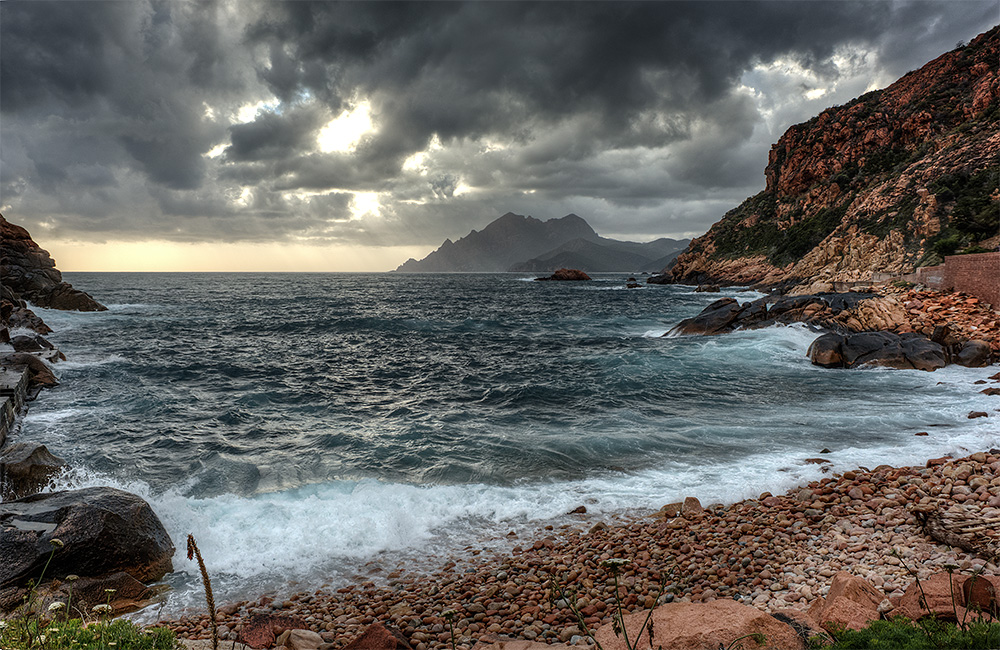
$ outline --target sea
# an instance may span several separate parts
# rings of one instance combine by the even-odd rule
[[[219,602],[373,581],[504,553],[546,534],[637,517],[691,495],[707,505],[778,493],[849,468],[908,464],[1000,446],[997,418],[967,419],[969,411],[997,408],[972,383],[990,370],[948,367],[933,373],[882,369],[834,370],[812,366],[805,352],[818,333],[798,324],[711,337],[666,335],[673,326],[724,295],[747,301],[763,295],[735,287],[718,294],[695,293],[692,287],[649,285],[627,289],[628,274],[597,274],[592,282],[538,282],[519,274],[65,273],[67,280],[108,306],[107,312],[83,313],[38,309],[68,360],[53,365],[61,383],[31,404],[17,440],[42,442],[74,468],[51,485],[53,490],[105,484],[134,492],[150,502],[177,546],[168,592],[154,616],[176,616],[202,603],[197,567],[183,553],[188,533],[198,541]],[[567,514],[583,505],[587,514]]]

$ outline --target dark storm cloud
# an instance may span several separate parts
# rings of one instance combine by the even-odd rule
[[[0,202],[14,221],[55,223],[53,233],[69,237],[146,236],[186,240],[331,239],[370,244],[437,243],[446,236],[455,238],[509,210],[549,217],[576,211],[603,232],[644,236],[703,231],[729,207],[761,188],[767,148],[792,123],[862,93],[875,77],[885,84],[996,23],[996,0],[901,2],[703,2],[377,3],[209,1],[64,2],[0,2],[0,106],[3,140]],[[368,106],[375,127],[348,150],[323,151],[316,140],[329,119]],[[352,192],[379,192],[381,216],[351,220]],[[788,74],[768,66],[799,66]]]

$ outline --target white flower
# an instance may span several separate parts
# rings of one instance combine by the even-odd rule
[[[51,603],[48,607],[48,611],[52,612],[57,611],[65,607],[65,603],[60,601],[56,601]]]
[[[92,607],[92,611],[96,613],[104,613],[111,612],[112,608],[109,604],[99,604]]]
[[[56,538],[52,538],[50,541],[51,545],[57,548],[63,548],[64,544],[60,539]]]

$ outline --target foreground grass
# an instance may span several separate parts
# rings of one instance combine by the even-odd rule
[[[835,634],[836,643],[828,648],[838,649],[881,650],[976,650],[1000,648],[1000,623],[980,621],[961,626],[954,623],[946,623],[926,618],[917,623],[902,617],[897,617],[890,620],[875,621],[869,627],[862,630],[842,630]]]
[[[85,624],[79,619],[41,623],[36,617],[24,617],[0,622],[0,647],[4,650],[174,650],[180,647],[172,630],[165,628],[142,629],[130,621],[122,619]]]

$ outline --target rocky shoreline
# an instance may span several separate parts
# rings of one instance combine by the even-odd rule
[[[708,603],[729,599],[787,619],[808,623],[812,633],[822,633],[821,622],[810,618],[840,571],[862,579],[879,591],[879,613],[913,613],[905,598],[916,575],[925,580],[953,565],[966,574],[979,569],[995,577],[999,567],[979,554],[940,543],[927,534],[920,512],[973,506],[987,519],[1000,516],[1000,448],[959,458],[931,459],[925,466],[860,468],[813,482],[782,495],[765,494],[726,506],[714,505],[702,508],[695,498],[669,505],[650,517],[604,523],[580,515],[580,526],[540,532],[537,540],[505,557],[474,564],[460,571],[452,562],[431,575],[390,574],[387,585],[367,583],[331,591],[324,589],[298,593],[279,601],[267,597],[225,605],[219,611],[223,639],[255,639],[270,617],[287,617],[277,628],[300,624],[318,634],[325,648],[344,648],[376,622],[397,630],[415,650],[451,648],[450,615],[458,648],[469,648],[488,635],[548,643],[587,644],[588,639],[557,587],[575,592],[587,626],[599,631],[611,625],[615,597],[609,569],[601,563],[616,557],[629,561],[620,571],[621,597],[627,612],[637,612],[668,602]],[[181,637],[208,638],[208,616],[201,614],[159,623],[174,628]],[[1000,530],[983,533],[987,543],[1000,546]],[[666,592],[656,600],[661,580],[667,580]],[[1000,372],[988,380],[1000,386]]]

